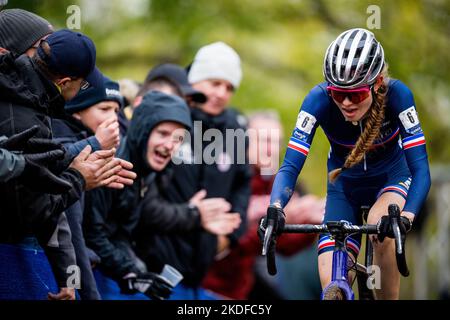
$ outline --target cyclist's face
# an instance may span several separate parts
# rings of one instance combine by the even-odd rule
[[[229,81],[220,79],[208,79],[193,84],[192,87],[197,90],[203,93],[207,96],[207,102],[202,105],[201,108],[204,112],[214,116],[222,113],[228,104],[234,92],[234,87]]]
[[[352,102],[348,96],[341,102],[337,101],[332,95],[333,100],[340,110],[347,122],[348,121],[357,121],[361,120],[370,108],[373,100],[372,94],[369,90],[367,98],[357,103]]]
[[[353,92],[349,92],[348,95],[344,92],[335,91],[334,93],[330,91],[331,97],[342,113],[346,121],[358,121],[362,119],[370,108],[373,100],[372,89],[368,87],[364,88],[360,88],[361,90],[360,92],[353,90]],[[384,79],[381,74],[377,79],[376,83],[372,86],[376,93],[382,84]],[[345,99],[342,98],[345,96]]]

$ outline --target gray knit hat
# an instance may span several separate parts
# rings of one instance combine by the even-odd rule
[[[20,9],[6,9],[1,11],[0,12],[0,47],[4,48],[16,55],[21,55],[40,39],[45,36],[53,32],[53,27],[47,20],[33,13]]]

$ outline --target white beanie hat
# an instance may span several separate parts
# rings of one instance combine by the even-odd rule
[[[216,42],[211,44],[204,46],[197,52],[188,74],[188,81],[192,84],[203,80],[216,79],[227,80],[232,84],[234,88],[238,88],[242,77],[240,58],[236,51],[226,44],[222,42]]]

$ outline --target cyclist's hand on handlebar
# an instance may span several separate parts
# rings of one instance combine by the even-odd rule
[[[412,213],[407,211],[403,211],[401,214],[402,219],[403,218],[407,218],[409,221],[409,226],[410,224],[409,230],[408,228],[406,232],[409,232],[411,230],[413,222],[415,218],[415,214]]]
[[[405,234],[409,232],[412,228],[412,221],[406,217],[405,216],[401,216],[400,218],[400,222],[399,226],[402,233],[403,234]]]
[[[385,237],[391,238],[395,238],[394,232],[390,221],[390,217],[388,216],[382,216],[380,220],[379,220],[377,224],[378,236],[378,241],[383,242]],[[404,216],[401,216],[399,220],[399,227],[402,234],[405,234],[411,230],[412,226],[412,224],[410,220]]]
[[[274,238],[282,233],[283,229],[285,225],[285,214],[282,208],[274,205],[270,205],[267,210],[267,215],[260,220],[258,231],[258,235],[263,242],[265,233],[269,220],[273,220],[273,230],[272,237]]]
[[[258,229],[258,235],[262,242],[263,246],[262,255],[266,255],[267,259],[267,266],[269,274],[274,275],[278,272],[277,271],[275,260],[276,238],[282,233],[285,225],[285,215],[281,207],[274,205],[270,205],[267,210],[267,216],[261,219]]]
[[[282,208],[275,205],[270,205],[267,210],[267,218],[272,219],[274,219],[275,224],[274,225],[274,234],[277,236],[281,235],[283,231],[285,224],[286,216]]]

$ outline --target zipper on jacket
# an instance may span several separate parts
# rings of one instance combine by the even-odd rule
[[[363,156],[364,158],[364,171],[367,171],[366,155],[365,151]],[[360,128],[361,135],[363,131],[362,126],[362,118],[359,122]]]

